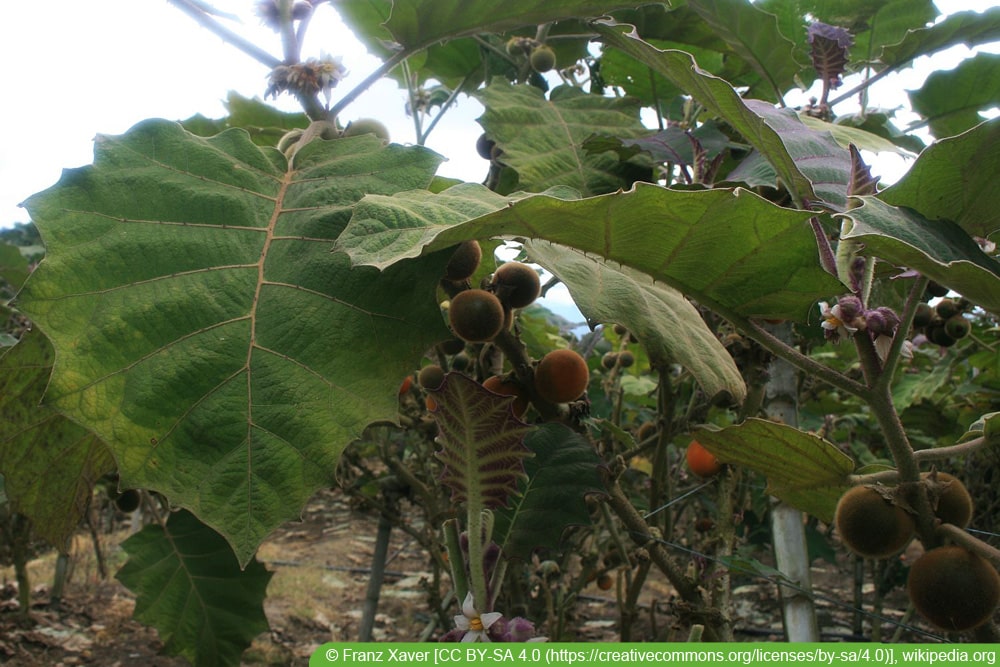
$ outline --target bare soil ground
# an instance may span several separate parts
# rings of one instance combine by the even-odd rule
[[[258,556],[274,572],[264,607],[272,629],[258,637],[243,657],[243,665],[307,665],[309,656],[320,644],[330,641],[356,641],[376,535],[377,517],[354,509],[337,491],[319,493],[304,511],[302,521],[287,524],[263,545]],[[75,665],[175,667],[188,664],[184,659],[160,655],[162,645],[155,631],[131,619],[135,597],[112,577],[103,579],[98,575],[91,536],[82,534],[75,543],[72,574],[62,601],[53,605],[47,585],[52,581],[54,554],[46,554],[32,562],[33,601],[29,622],[21,622],[16,611],[16,590],[11,569],[0,569],[0,664],[30,667],[55,667]],[[431,624],[421,579],[428,576],[428,558],[406,533],[392,532],[386,578],[381,593],[373,636],[375,641],[415,641]],[[777,587],[767,582],[748,580],[734,583],[734,612],[738,622],[738,639],[750,641],[781,640],[781,615]],[[826,640],[853,639],[851,609],[829,600],[850,600],[852,581],[848,564],[833,565],[819,562],[814,572],[819,616]],[[618,641],[618,608],[613,592],[589,585],[572,621],[579,641]],[[662,630],[671,624],[667,603],[672,591],[662,578],[652,578],[639,602],[643,610],[642,627],[648,632],[651,622]],[[102,537],[101,547],[112,573],[125,561],[118,544],[128,535],[124,530]],[[905,607],[889,599],[885,608],[896,611]],[[434,640],[443,630],[434,627],[429,636]],[[889,611],[885,615],[899,619],[901,612]]]

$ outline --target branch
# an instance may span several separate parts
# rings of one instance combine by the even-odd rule
[[[244,38],[225,27],[200,7],[189,0],[168,0],[168,2],[189,15],[199,24],[266,66],[272,69],[281,64],[280,60]]]
[[[413,54],[405,50],[402,50],[397,52],[383,63],[367,77],[339,100],[329,111],[329,117],[334,118],[346,107],[370,87],[408,57]]]

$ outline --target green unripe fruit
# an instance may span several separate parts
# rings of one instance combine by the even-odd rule
[[[453,281],[460,281],[470,278],[478,268],[482,257],[482,251],[479,242],[475,240],[461,242],[456,248],[445,268],[445,279]]]
[[[917,305],[913,320],[913,326],[919,328],[925,327],[929,325],[933,322],[935,315],[934,309],[928,303],[922,302]]]
[[[451,301],[448,313],[451,326],[455,334],[467,342],[486,342],[495,337],[502,329],[505,319],[504,309],[498,298],[491,293],[480,289],[470,289],[458,293]]]
[[[609,352],[604,354],[601,361],[603,367],[609,370],[615,367],[618,362],[618,354],[614,352]]]
[[[466,371],[472,366],[471,359],[465,352],[461,352],[456,354],[451,361],[451,369],[457,371]]]
[[[913,564],[908,575],[907,592],[917,612],[934,625],[946,631],[964,631],[978,627],[990,619],[1000,600],[1000,576],[992,565],[984,558],[961,546],[949,545],[933,549],[920,556]]]
[[[503,303],[511,308],[523,308],[534,302],[540,294],[541,287],[539,275],[533,268],[520,262],[507,262],[499,267],[493,277],[493,286],[494,292]]]
[[[555,66],[556,58],[554,51],[549,47],[545,45],[541,45],[532,50],[529,58],[531,66],[536,72],[543,73],[550,71]]]
[[[387,142],[390,141],[390,137],[389,132],[386,126],[378,120],[370,118],[365,118],[350,122],[343,132],[343,137],[352,137],[370,133]]]
[[[440,366],[434,365],[429,365],[422,368],[419,373],[417,378],[420,386],[426,389],[433,390],[438,389],[444,381],[445,372]]]
[[[890,557],[901,551],[913,538],[915,531],[915,523],[911,515],[901,508],[886,500],[875,488],[864,486],[855,486],[848,490],[838,501],[835,516],[835,524],[837,531],[846,547],[859,556],[878,559]]]
[[[954,339],[958,340],[966,337],[971,331],[971,322],[960,314],[956,314],[946,320],[943,325],[945,334]]]
[[[619,354],[619,363],[623,368],[627,368],[632,366],[635,362],[635,358],[633,353],[627,350],[624,351]]]

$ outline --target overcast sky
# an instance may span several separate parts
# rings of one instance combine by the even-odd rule
[[[91,163],[94,134],[120,134],[144,118],[184,119],[198,113],[211,117],[223,117],[226,92],[232,89],[248,97],[263,95],[268,69],[195,24],[193,20],[163,0],[47,0],[43,2],[6,2],[0,29],[0,60],[4,68],[4,103],[0,108],[0,122],[5,131],[4,148],[0,150],[0,228],[28,220],[26,212],[17,205],[31,194],[55,184],[62,169]],[[474,142],[481,130],[474,120],[482,111],[476,103],[466,99],[451,119],[438,126],[427,145],[449,158],[441,173],[471,181],[482,180],[488,166],[474,152]],[[348,89],[378,66],[341,24],[331,7],[324,5],[318,9],[305,44],[304,56],[319,55],[320,50],[343,58],[351,76],[341,85]],[[404,114],[405,93],[385,81],[347,108],[341,120],[376,115],[391,127],[394,141],[413,142],[412,124]],[[932,64],[921,58],[918,69],[883,79],[871,103],[893,107],[906,100],[901,90],[917,86],[932,68],[949,69],[969,52],[961,46],[935,58]],[[210,0],[215,7],[247,17],[239,31],[274,54],[281,52],[277,36],[262,27],[252,12],[253,0]],[[982,10],[998,3],[986,0],[938,0],[943,11]],[[891,181],[906,167],[902,160],[888,161],[878,167]],[[286,97],[276,103],[289,111],[297,107]]]

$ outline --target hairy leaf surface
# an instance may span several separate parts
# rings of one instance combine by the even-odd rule
[[[768,481],[768,492],[797,508],[810,513],[824,521],[832,520],[837,500],[847,487],[847,476],[853,472],[854,466],[852,459],[826,440],[789,426],[753,417],[740,424],[720,429],[711,426],[696,430],[696,439],[722,462],[743,466],[765,475]]]
[[[539,195],[521,198],[494,212],[462,221],[460,215],[444,220],[429,220],[411,212],[422,209],[429,196],[422,192],[365,197],[337,245],[357,263],[386,267],[409,256],[450,246],[467,239],[493,237],[543,239],[615,261],[672,286],[698,302],[720,306],[749,317],[806,320],[816,301],[843,289],[837,280],[819,267],[814,236],[808,222],[811,213],[779,207],[745,190],[678,191],[639,182],[631,191],[575,200]],[[504,200],[480,186],[468,185],[455,195],[498,204]],[[383,239],[381,244],[368,245],[368,239]]]
[[[94,166],[67,171],[56,186],[31,198],[27,205],[47,244],[48,255],[23,290],[22,307],[52,340],[58,355],[46,400],[99,435],[115,453],[124,486],[157,490],[226,536],[244,563],[269,532],[296,513],[316,489],[331,482],[340,452],[369,422],[395,418],[397,381],[431,343],[448,337],[433,293],[447,256],[398,265],[388,274],[350,267],[348,259],[329,250],[348,220],[354,203],[365,193],[427,187],[440,158],[425,149],[385,146],[372,135],[332,141],[315,141],[298,152],[294,169],[277,150],[255,146],[243,130],[230,130],[209,139],[194,137],[172,122],[146,121],[121,137],[99,137]]]
[[[586,500],[588,494],[602,493],[604,489],[598,470],[601,460],[588,440],[563,425],[550,423],[539,426],[526,436],[526,446],[535,455],[524,462],[526,477],[519,483],[519,492],[507,508],[498,509],[495,514],[494,538],[502,548],[506,558],[530,560],[533,549],[542,548],[558,549],[565,528],[590,525],[590,512]]]
[[[576,250],[543,241],[526,243],[529,258],[547,268],[567,286],[575,303],[590,322],[619,323],[638,337],[654,365],[664,367],[671,363],[677,363],[688,369],[709,397],[725,391],[738,403],[746,396],[745,383],[731,356],[708,327],[695,307],[678,291],[624,266],[610,264]]]
[[[585,195],[601,194],[629,186],[631,182],[617,157],[609,153],[591,153],[585,149],[584,142],[595,133],[606,133],[622,138],[641,136],[651,134],[640,122],[638,100],[624,98],[611,98],[587,94],[578,88],[562,87],[553,90],[548,100],[538,88],[526,85],[511,85],[503,80],[498,79],[476,96],[487,108],[479,120],[487,134],[503,152],[501,161],[518,172],[520,189],[538,192],[557,185],[575,188]]]
[[[912,210],[890,206],[877,197],[859,197],[863,204],[845,214],[851,225],[841,238],[863,242],[865,252],[899,266],[909,267],[952,289],[985,308],[1000,313],[1000,262],[984,253],[962,228],[948,220],[930,220]]]
[[[19,342],[0,356],[0,473],[5,481],[6,494],[14,510],[31,518],[34,532],[58,549],[63,550],[89,507],[95,483],[105,474],[114,470],[114,462],[107,447],[92,433],[41,403],[55,356],[51,343],[37,330],[29,330]]]
[[[150,524],[121,544],[129,559],[115,576],[136,595],[134,618],[156,628],[168,654],[180,654],[196,666],[239,665],[241,655],[256,636],[269,628],[263,605],[267,585],[272,575],[260,562],[253,560],[243,570],[224,539],[184,510],[171,514],[165,526]]]

